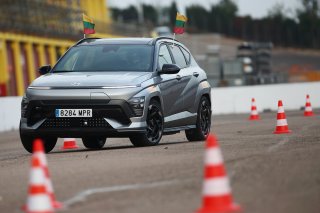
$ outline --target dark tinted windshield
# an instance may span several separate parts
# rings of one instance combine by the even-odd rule
[[[86,46],[82,46],[74,47],[64,56],[54,68],[53,72],[76,71],[74,72],[83,71],[150,71],[152,66],[152,46],[148,45],[114,44],[110,44],[108,45]]]

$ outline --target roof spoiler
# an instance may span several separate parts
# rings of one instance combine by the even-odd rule
[[[84,38],[78,41],[75,45],[75,46],[80,44],[86,41],[94,39],[100,39],[102,38],[95,37],[91,37],[89,38]]]
[[[173,37],[168,37],[160,36],[162,37],[158,37],[153,40],[153,44],[154,43],[158,41],[164,39],[173,41],[172,40],[179,42],[178,40],[171,38]]]

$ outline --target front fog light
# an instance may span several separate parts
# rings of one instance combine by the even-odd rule
[[[128,101],[134,112],[135,116],[142,116],[144,107],[145,99],[145,97],[134,97],[132,98]]]

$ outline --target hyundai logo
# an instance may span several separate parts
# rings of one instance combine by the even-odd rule
[[[79,86],[81,84],[79,82],[75,82],[70,85],[74,86]]]

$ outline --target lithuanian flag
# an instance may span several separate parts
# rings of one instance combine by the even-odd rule
[[[84,34],[94,34],[95,32],[94,28],[95,24],[94,25],[93,19],[88,16],[84,14],[83,15],[83,22],[84,30]]]
[[[177,13],[176,18],[175,26],[174,31],[174,33],[179,34],[183,34],[185,30],[185,24],[187,20],[187,17],[186,17],[179,13]]]

